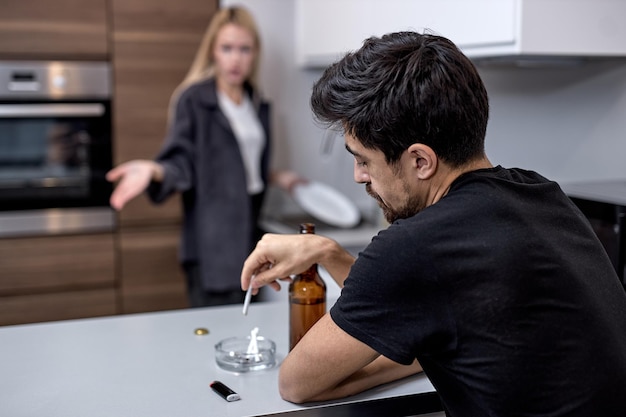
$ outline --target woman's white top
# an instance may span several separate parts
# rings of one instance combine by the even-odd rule
[[[264,185],[261,175],[261,156],[266,140],[264,131],[255,109],[248,95],[244,93],[242,103],[238,104],[233,101],[225,94],[218,91],[217,95],[219,104],[230,124],[238,143],[246,172],[247,188],[249,194],[257,194],[263,191]]]

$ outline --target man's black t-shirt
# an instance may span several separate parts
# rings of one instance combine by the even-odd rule
[[[556,184],[533,172],[496,167],[463,174],[454,182],[445,197],[413,217],[395,222],[379,234],[359,256],[350,273],[338,302],[330,311],[334,322],[348,333],[394,361],[409,365],[416,357],[439,393],[450,416],[623,416],[626,411],[626,294],[605,252],[589,224]]]

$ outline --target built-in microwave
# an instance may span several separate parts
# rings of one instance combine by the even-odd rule
[[[111,68],[107,62],[0,62],[0,236],[113,229],[115,217],[108,202],[112,187],[105,179],[105,175],[112,165]]]

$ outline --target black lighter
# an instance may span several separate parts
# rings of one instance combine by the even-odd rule
[[[213,390],[226,400],[230,402],[240,400],[240,395],[236,393],[231,389],[221,382],[219,381],[214,381],[209,385]]]

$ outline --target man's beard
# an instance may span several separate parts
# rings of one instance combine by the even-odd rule
[[[367,194],[376,200],[380,208],[382,209],[385,220],[391,224],[397,220],[412,217],[424,208],[424,207],[419,201],[417,197],[411,195],[406,184],[404,186],[406,192],[409,197],[404,206],[396,210],[393,209],[387,206],[377,193],[372,190],[370,182],[365,185]]]

